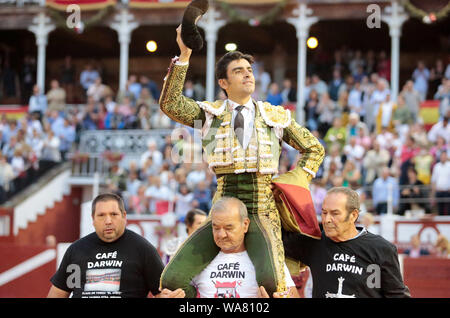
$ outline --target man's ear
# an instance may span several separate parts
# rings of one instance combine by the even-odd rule
[[[219,79],[218,82],[219,86],[223,89],[226,90],[228,87],[228,83],[226,79]]]
[[[354,209],[351,213],[352,222],[355,223],[356,223],[357,220],[359,216],[359,211],[355,209],[355,211]]]
[[[248,218],[247,217],[244,221],[244,233],[247,233],[248,231],[248,230],[250,223],[250,219]]]

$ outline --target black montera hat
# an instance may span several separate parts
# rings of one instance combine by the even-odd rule
[[[182,24],[181,36],[183,41],[186,46],[193,50],[198,51],[202,49],[203,45],[203,40],[195,22],[198,17],[203,15],[208,11],[209,5],[208,0],[193,0],[187,7],[184,13]]]

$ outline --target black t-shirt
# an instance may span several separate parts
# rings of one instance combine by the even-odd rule
[[[123,235],[117,240],[111,243],[107,243],[99,239],[96,233],[94,232],[75,242],[67,249],[59,268],[51,279],[52,284],[58,288],[73,293],[73,298],[112,298],[121,297],[125,298],[136,297],[147,297],[149,290],[155,295],[159,293],[159,281],[164,267],[160,257],[154,246],[141,236],[131,231],[126,229]]]
[[[395,246],[380,236],[364,231],[356,238],[343,242],[335,242],[330,239],[322,232],[322,238],[318,240],[297,233],[283,232],[283,240],[286,256],[302,262],[310,267],[313,281],[313,298],[335,298],[410,297],[409,289],[404,285],[399,266],[397,250]]]

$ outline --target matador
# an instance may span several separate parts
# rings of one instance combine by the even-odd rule
[[[245,238],[245,245],[251,260],[256,270],[256,278],[259,286],[264,286],[269,294],[286,291],[284,266],[285,260],[281,232],[282,227],[289,231],[299,232],[320,239],[320,233],[314,208],[308,188],[309,182],[315,175],[324,157],[324,148],[308,129],[301,126],[292,118],[289,110],[266,102],[256,101],[251,97],[255,89],[255,79],[252,69],[253,57],[237,51],[227,53],[216,64],[216,75],[219,85],[228,98],[214,102],[193,100],[182,95],[184,83],[192,51],[183,43],[180,26],[177,30],[177,42],[181,52],[180,56],[173,59],[167,74],[160,99],[160,108],[168,116],[177,122],[192,127],[196,126],[200,123],[203,148],[210,168],[215,172],[217,179],[217,190],[213,199],[213,203],[223,196],[236,197],[245,203],[251,221],[249,230]],[[196,297],[195,287],[190,285],[191,279],[200,273],[218,253],[219,249],[214,243],[210,217],[209,219],[181,245],[163,272],[161,279],[161,287],[173,290],[182,287],[188,297]],[[274,179],[278,172],[282,140],[302,153],[296,168]]]

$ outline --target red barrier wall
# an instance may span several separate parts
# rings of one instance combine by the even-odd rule
[[[405,284],[409,287],[412,297],[417,298],[450,298],[450,259],[437,258],[431,257],[422,257],[420,258],[404,258],[404,278]]]
[[[56,256],[55,258],[42,265],[32,269],[20,277],[0,286],[0,298],[37,298],[46,297],[50,288],[51,284],[49,280],[56,270]],[[0,268],[0,275],[4,275],[7,271],[37,255],[50,249],[45,246],[29,246],[10,244],[4,243],[6,244],[0,244],[0,253],[1,257]]]

